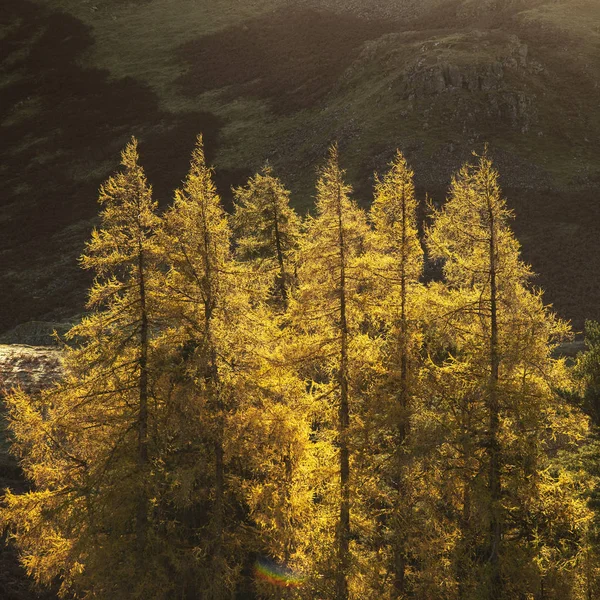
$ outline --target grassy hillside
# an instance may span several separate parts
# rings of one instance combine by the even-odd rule
[[[133,132],[141,140],[142,159],[163,206],[184,175],[195,135],[202,130],[223,196],[268,158],[294,193],[296,206],[305,211],[311,206],[315,170],[331,140],[339,139],[344,163],[361,202],[368,203],[373,170],[383,168],[397,146],[403,149],[415,167],[419,190],[442,202],[452,171],[487,141],[502,173],[505,191],[517,215],[515,227],[550,302],[579,329],[585,317],[600,317],[600,245],[595,238],[600,219],[597,196],[600,179],[600,10],[597,0],[435,0],[426,1],[254,0],[243,3],[233,0],[0,0],[1,83],[0,88],[0,132],[2,136],[0,187],[3,209],[0,219],[0,332],[29,320],[60,320],[80,311],[87,279],[75,262],[97,214],[97,185],[117,166],[119,149]]]

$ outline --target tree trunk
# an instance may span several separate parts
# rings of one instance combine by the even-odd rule
[[[286,281],[285,263],[281,241],[281,237],[279,229],[279,215],[277,209],[277,198],[273,192],[273,209],[274,227],[276,246],[277,258],[279,267],[278,284],[284,308],[287,309],[288,299],[288,293]]]
[[[142,478],[140,494],[136,517],[136,530],[138,557],[142,561],[146,545],[148,520],[147,509],[147,497],[145,477],[148,460],[148,400],[149,396],[148,381],[148,340],[149,336],[146,300],[145,266],[143,250],[140,243],[138,258],[138,269],[140,304],[140,324],[139,393],[138,434],[138,465],[140,474]]]
[[[348,356],[348,333],[346,309],[346,267],[345,244],[342,215],[341,194],[338,186],[338,218],[339,240],[340,270],[340,332],[341,336],[339,377],[340,395],[339,420],[340,468],[341,497],[340,504],[340,516],[338,538],[338,568],[336,582],[336,600],[348,600],[348,585],[347,581],[350,559],[349,551],[350,529],[350,501],[349,478],[350,473],[348,440],[349,416]]]
[[[502,597],[502,585],[500,559],[501,531],[501,494],[499,427],[500,423],[498,394],[499,368],[500,361],[498,343],[497,290],[496,239],[496,230],[495,217],[489,192],[488,201],[490,224],[490,243],[489,250],[490,272],[490,300],[491,320],[490,343],[490,375],[488,401],[489,417],[489,437],[488,441],[489,463],[490,521],[489,541],[490,583],[488,594],[489,600],[497,600]]]

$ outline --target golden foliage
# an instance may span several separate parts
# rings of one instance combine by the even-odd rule
[[[547,600],[585,600],[598,585],[599,561],[590,541],[594,515],[585,500],[596,484],[574,458],[589,436],[587,418],[566,396],[573,391],[568,365],[553,352],[570,330],[544,304],[541,292],[530,285],[530,268],[522,262],[493,164],[486,154],[454,176],[446,205],[434,211],[425,235],[429,258],[443,262],[443,280],[423,283],[424,258],[412,172],[400,151],[377,184],[368,216],[352,199],[335,145],[319,175],[315,213],[302,221],[289,206],[289,193],[268,166],[235,191],[235,212],[230,218],[223,209],[199,136],[186,180],[163,217],[159,217],[133,141],[122,152],[123,170],[100,188],[101,226],[92,235],[81,264],[95,273],[86,316],[70,331],[63,382],[33,398],[17,390],[6,399],[13,449],[32,488],[28,493],[5,493],[0,510],[0,524],[10,532],[27,572],[42,586],[60,580],[64,598],[230,598],[235,594],[264,598],[461,600],[535,598]],[[280,588],[252,577],[252,561],[261,555],[287,567],[303,585]],[[581,358],[578,369],[590,379],[594,367]]]

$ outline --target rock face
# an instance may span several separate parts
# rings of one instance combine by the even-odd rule
[[[425,118],[430,117],[433,122],[453,122],[464,133],[481,131],[484,123],[502,123],[505,128],[525,133],[538,122],[537,99],[529,81],[544,69],[538,62],[529,60],[529,47],[514,35],[475,31],[427,39],[401,40],[396,36],[389,36],[387,47],[379,41],[375,51],[367,49],[362,58],[371,63],[371,69],[384,63],[389,71],[390,88],[400,103],[406,106],[406,113]]]
[[[460,165],[472,158],[471,150],[482,151],[485,143],[489,142],[494,160],[502,175],[503,188],[550,190],[555,183],[545,164],[527,159],[512,150],[512,144],[529,143],[538,145],[551,126],[546,107],[545,89],[552,78],[552,68],[541,62],[539,52],[530,52],[530,45],[516,34],[498,30],[477,30],[454,32],[424,30],[388,34],[364,44],[359,55],[345,72],[331,96],[350,99],[360,96],[359,110],[350,101],[339,105],[334,116],[342,133],[337,138],[348,153],[356,144],[381,138],[380,123],[385,122],[389,130],[397,132],[396,143],[415,167],[417,186],[432,193],[445,187]],[[381,154],[371,153],[368,169],[379,172],[384,169],[391,158],[390,152],[382,150]],[[500,134],[511,142],[504,147],[494,142]],[[356,113],[369,115],[366,119],[353,118]],[[320,147],[313,161],[325,151]],[[377,114],[386,114],[385,120],[380,121]]]
[[[54,347],[38,347],[22,345],[0,345],[0,394],[16,387],[22,387],[27,393],[36,393],[50,385],[60,377],[62,369],[61,351]]]

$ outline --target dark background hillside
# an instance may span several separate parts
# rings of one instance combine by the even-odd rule
[[[331,140],[339,140],[344,164],[361,203],[369,204],[373,170],[382,170],[398,146],[404,151],[414,167],[421,198],[427,193],[441,203],[453,171],[487,141],[501,173],[506,197],[516,214],[515,229],[548,301],[580,331],[585,318],[600,318],[600,244],[597,233],[600,222],[600,4],[595,0],[517,0],[343,1],[229,0],[162,2],[158,0],[0,0],[1,81],[0,86],[0,308],[0,334],[28,321],[63,321],[81,311],[88,279],[76,262],[97,216],[97,186],[117,167],[120,148],[133,133],[140,138],[143,163],[163,207],[185,174],[195,135],[202,131],[223,197],[268,159],[292,191],[296,207],[303,212],[311,207],[315,170]]]

